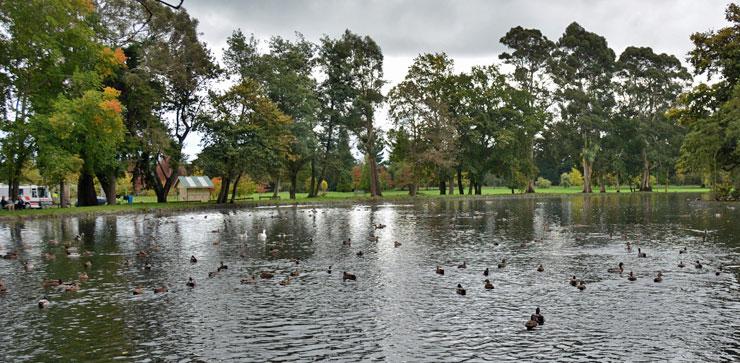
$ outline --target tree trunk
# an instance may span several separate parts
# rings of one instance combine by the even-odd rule
[[[318,196],[317,195],[315,191],[316,184],[315,161],[315,156],[311,161],[311,176],[309,190],[308,196],[309,198]]]
[[[375,158],[371,155],[368,154],[368,158],[370,171],[370,181],[371,197],[377,197],[382,195],[381,189],[379,183],[379,177],[377,164]]]
[[[97,197],[94,184],[94,180],[93,176],[85,171],[81,171],[78,181],[78,206],[93,206],[97,205]]]
[[[60,208],[66,208],[68,205],[68,197],[66,192],[65,189],[66,186],[64,181],[61,181],[59,184],[60,191],[59,196],[60,194],[59,202]]]
[[[231,197],[230,202],[232,205],[235,201],[235,199],[237,192],[238,184],[242,176],[241,172],[240,174],[238,174],[234,182],[232,190],[232,193]]]
[[[417,185],[415,184],[409,184],[409,196],[414,197],[416,196],[417,192]]]
[[[592,163],[585,157],[582,158],[583,170],[583,177],[584,181],[583,188],[583,193],[592,193],[591,178],[592,167]]]
[[[280,190],[280,177],[278,176],[275,181],[273,191],[273,195],[272,197],[276,199],[278,198]]]
[[[446,183],[443,178],[441,181],[440,179],[439,187],[440,195],[446,195],[446,189],[447,191]]]
[[[449,182],[449,195],[454,195],[455,186],[454,183],[454,178],[452,177],[450,177]]]
[[[457,179],[458,189],[459,195],[464,195],[464,187],[462,177],[462,173],[461,168],[458,168],[457,171]]]
[[[116,195],[116,176],[112,173],[108,175],[104,173],[99,173],[97,176],[102,188],[105,195],[107,205],[113,205],[117,204]]]
[[[472,195],[473,193],[473,189],[475,184],[473,180],[471,179],[469,182],[468,195]]]
[[[642,151],[643,163],[643,169],[640,187],[638,190],[648,192],[652,191],[652,187],[650,184],[650,170],[651,166],[649,161],[645,150]]]
[[[534,187],[535,183],[534,180],[530,179],[529,178],[528,183],[525,193],[535,193],[535,191]]]
[[[477,182],[475,188],[476,186],[475,194],[478,195],[482,195],[482,184]]]
[[[294,200],[296,199],[297,177],[298,172],[297,170],[291,170],[290,181],[289,199]]]
[[[605,177],[602,175],[600,178],[600,193],[606,193],[605,182]]]

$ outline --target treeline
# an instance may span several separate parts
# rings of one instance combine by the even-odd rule
[[[478,66],[465,73],[454,72],[454,61],[444,53],[418,55],[403,81],[384,94],[383,53],[372,38],[347,31],[336,38],[325,36],[316,45],[298,34],[290,40],[278,36],[262,41],[236,29],[228,39],[220,65],[199,37],[196,20],[185,11],[154,0],[34,0],[0,2],[0,89],[3,95],[0,135],[0,177],[8,182],[13,197],[27,170],[37,170],[46,182],[65,190],[65,184],[76,183],[79,205],[96,205],[96,183],[102,187],[110,204],[115,202],[117,180],[128,175],[137,185],[154,190],[160,203],[166,201],[181,169],[222,179],[218,202],[233,201],[244,178],[289,187],[291,198],[301,191],[315,197],[326,187],[333,190],[365,189],[379,197],[385,187],[405,188],[414,196],[420,186],[437,185],[441,193],[465,192],[477,194],[492,177],[515,190],[535,192],[537,178],[559,182],[562,174],[577,166],[582,172],[583,192],[592,192],[595,186],[634,184],[641,190],[651,191],[656,176],[663,181],[689,173],[709,182],[719,194],[737,196],[740,125],[734,113],[740,94],[735,91],[738,68],[733,50],[740,46],[740,9],[730,4],[726,17],[733,25],[715,32],[693,34],[694,49],[688,56],[696,74],[708,76],[712,82],[689,89],[691,76],[674,55],[658,54],[646,47],[628,47],[618,57],[603,37],[571,23],[557,41],[549,40],[539,30],[514,27],[499,40],[509,50],[500,55],[501,65]],[[197,131],[202,137],[202,152],[189,164],[182,151]],[[391,130],[378,129],[378,114],[387,104]],[[364,157],[358,162],[353,155],[353,149]]]

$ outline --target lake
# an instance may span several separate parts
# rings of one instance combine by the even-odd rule
[[[414,203],[383,203],[368,205],[291,206],[193,212],[28,220],[20,222],[0,221],[0,255],[17,252],[18,260],[0,260],[0,277],[9,291],[0,295],[0,310],[5,321],[0,325],[0,361],[312,361],[316,360],[361,361],[592,361],[600,360],[733,361],[740,360],[740,222],[740,211],[731,204],[697,201],[695,194],[624,193],[620,195],[517,197],[499,197],[487,200],[424,199]],[[42,287],[43,280],[75,281],[81,272],[89,274],[76,293]],[[541,308],[546,323],[529,332],[523,326],[537,306]],[[276,276],[244,285],[239,281],[267,270]],[[585,282],[587,289],[580,291],[568,283],[572,275]],[[606,272],[621,261],[625,266],[625,274]],[[486,267],[494,289],[483,289]],[[36,302],[46,295],[51,304],[40,310]],[[344,270],[357,276],[357,281],[342,281]],[[229,268],[209,277],[222,261]],[[458,282],[467,290],[465,297],[455,293]],[[659,270],[665,275],[662,283],[652,281]],[[80,254],[67,257],[64,244]],[[152,289],[164,286],[170,291],[155,294]],[[634,271],[637,281],[628,281],[627,272]],[[197,282],[194,288],[186,286],[189,276]],[[279,284],[292,273],[298,273],[285,285]],[[444,276],[434,273],[437,265],[445,269]],[[34,266],[27,272],[21,262],[28,261]],[[258,235],[264,228],[267,238],[263,242]],[[143,294],[133,295],[132,290],[143,287]],[[648,255],[638,259],[637,247]],[[506,267],[496,267],[505,257]],[[634,251],[624,248],[629,240]],[[698,259],[704,268],[693,266]],[[456,268],[465,261],[467,269]]]

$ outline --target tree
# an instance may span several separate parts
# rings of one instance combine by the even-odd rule
[[[94,9],[91,3],[79,1],[57,0],[31,0],[27,1],[0,1],[0,26],[4,31],[0,38],[0,88],[2,95],[0,126],[0,151],[2,163],[2,176],[9,184],[9,196],[13,201],[17,196],[22,170],[34,154],[36,145],[32,132],[31,120],[34,116],[49,113],[57,97],[68,91],[72,75],[77,71],[92,71],[98,63],[101,47],[94,39],[90,20]]]
[[[681,96],[677,106],[668,113],[671,117],[677,120],[689,130],[681,147],[678,165],[681,171],[691,171],[705,173],[711,176],[712,186],[717,198],[731,197],[740,198],[740,118],[737,110],[740,105],[740,60],[737,56],[740,45],[740,6],[731,3],[727,8],[725,16],[732,25],[719,30],[692,34],[691,38],[695,48],[689,52],[689,59],[696,75],[705,75],[709,81],[718,76],[714,84],[701,83]]]
[[[514,79],[522,90],[529,95],[527,109],[531,114],[532,121],[530,130],[526,130],[524,137],[529,149],[526,161],[529,165],[525,174],[528,178],[527,193],[534,193],[534,182],[537,170],[534,164],[535,137],[543,128],[549,115],[546,111],[550,103],[549,92],[547,88],[547,64],[550,59],[550,55],[556,45],[536,29],[526,29],[518,26],[510,29],[499,41],[513,50],[511,53],[503,53],[498,57],[506,63],[515,67],[514,74]]]
[[[639,149],[643,166],[640,187],[640,191],[651,191],[650,178],[651,170],[657,166],[668,165],[668,169],[673,169],[673,160],[679,149],[670,147],[681,143],[671,140],[682,132],[674,121],[665,117],[665,113],[670,107],[690,77],[687,71],[676,57],[668,54],[655,54],[650,47],[627,47],[619,57],[617,75],[620,79],[620,109],[623,115],[637,121],[637,136],[640,144]]]
[[[444,183],[450,170],[455,164],[455,151],[457,147],[456,126],[452,119],[450,96],[453,80],[453,62],[444,52],[436,54],[422,54],[415,58],[405,78],[389,92],[390,117],[396,129],[394,134],[397,147],[402,145],[403,151],[397,150],[395,156],[404,162],[404,172],[410,196],[416,195],[420,179],[434,169],[440,177],[440,193],[445,195],[446,189]]]
[[[237,29],[228,40],[229,47],[224,52],[227,66],[230,72],[237,75],[242,79],[253,79],[259,82],[269,97],[281,111],[293,119],[290,132],[294,136],[291,151],[284,162],[290,182],[290,198],[295,200],[298,174],[308,162],[314,160],[317,141],[313,130],[316,122],[316,115],[319,104],[316,92],[316,83],[312,75],[316,61],[314,55],[314,45],[303,38],[302,34],[297,34],[297,40],[293,42],[279,37],[273,37],[269,43],[269,53],[261,55],[257,53],[257,42],[253,36],[248,39]]]
[[[583,193],[592,193],[591,182],[594,162],[601,148],[600,143],[601,133],[610,116],[615,101],[612,92],[612,79],[615,68],[615,54],[608,46],[606,39],[594,33],[589,32],[575,22],[568,26],[558,42],[548,67],[550,74],[558,88],[555,94],[559,109],[561,121],[567,125],[571,133],[579,138],[579,147],[584,179]]]
[[[320,139],[324,147],[323,154],[323,171],[327,166],[327,160],[333,147],[336,134],[342,126],[352,132],[359,140],[359,147],[364,154],[370,170],[370,192],[373,197],[382,195],[379,184],[377,160],[373,157],[382,141],[374,122],[375,109],[383,100],[381,89],[383,83],[383,56],[380,48],[369,36],[361,37],[347,30],[339,39],[323,38],[319,62],[326,78],[320,87],[323,96],[320,118],[322,133]],[[325,178],[325,172],[322,171],[318,180]]]
[[[187,137],[199,128],[207,90],[211,81],[217,77],[220,71],[213,61],[212,56],[205,43],[199,42],[197,29],[198,21],[190,16],[182,9],[177,11],[161,6],[153,9],[153,16],[149,26],[155,36],[147,46],[142,58],[143,65],[161,85],[163,91],[162,98],[162,121],[167,127],[170,141],[164,145],[157,145],[153,154],[144,153],[140,165],[145,169],[148,184],[154,187],[158,202],[166,202],[170,190],[177,179],[179,169],[184,159],[182,152]],[[158,167],[166,180],[161,180],[157,174]],[[165,163],[169,165],[169,172],[161,167]]]
[[[290,117],[281,112],[275,104],[261,91],[258,82],[251,80],[245,80],[221,94],[211,93],[211,104],[213,109],[209,116],[203,123],[203,149],[198,159],[198,163],[206,173],[221,177],[221,189],[217,199],[217,203],[226,203],[230,187],[233,183],[231,202],[233,202],[237,192],[237,187],[242,176],[248,172],[253,175],[264,173],[280,164],[288,153],[294,137],[288,132],[291,121]]]

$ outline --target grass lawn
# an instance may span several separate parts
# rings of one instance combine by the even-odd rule
[[[191,202],[176,202],[176,196],[170,197],[171,203],[156,203],[156,196],[136,196],[132,205],[125,204],[94,206],[90,207],[52,208],[38,210],[0,211],[0,219],[9,219],[74,215],[89,215],[135,213],[140,212],[196,210],[214,208],[228,208],[234,205],[217,205],[212,201],[207,203]],[[252,199],[242,199],[237,201],[237,206],[247,207],[251,206],[302,203],[329,204],[339,202],[357,202],[370,201],[369,193],[339,192],[329,192],[318,198],[308,198],[305,193],[296,194],[296,201],[290,200],[288,192],[280,192],[280,200],[259,199],[259,196],[268,197],[273,193],[251,194]],[[538,189],[536,195],[550,195],[577,194],[581,193],[581,187],[552,187],[544,189]],[[454,198],[469,197],[473,198],[481,196],[457,195],[439,195],[438,189],[421,189],[418,193],[418,198]],[[383,191],[383,200],[404,200],[410,198],[407,191],[397,190]],[[512,195],[510,189],[499,187],[484,187],[482,191],[482,196]],[[696,186],[670,186],[667,192],[708,192],[709,189]],[[664,193],[666,189],[662,186],[654,189],[654,193]],[[629,189],[622,188],[622,193],[629,194]],[[607,189],[607,193],[615,193],[616,189]],[[597,189],[594,194],[600,194]],[[517,191],[517,196],[522,194]]]

